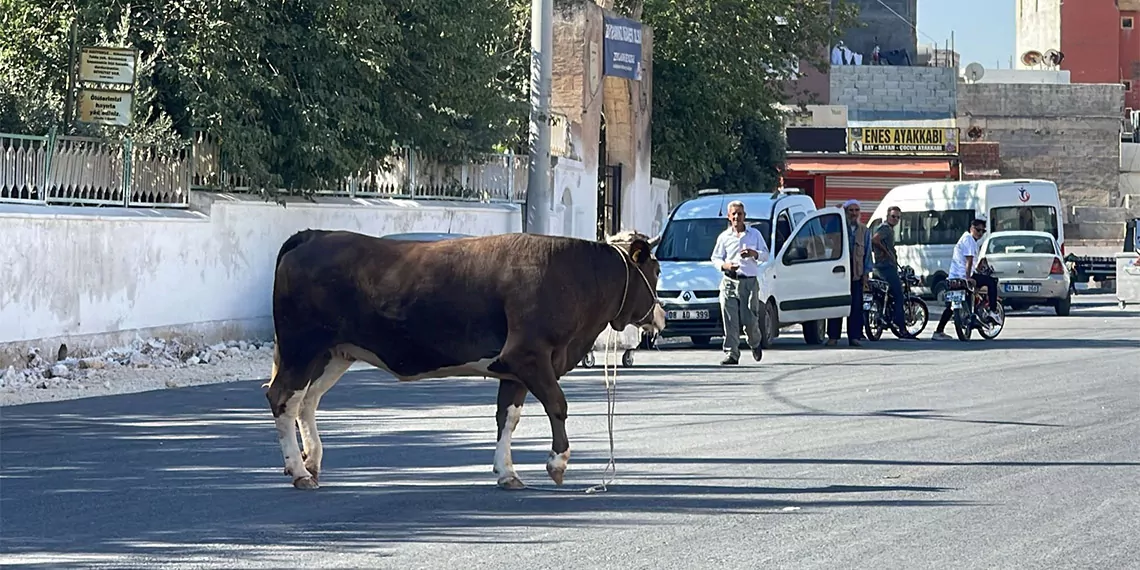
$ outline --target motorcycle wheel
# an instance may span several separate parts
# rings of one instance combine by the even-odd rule
[[[920,298],[916,296],[911,296],[904,302],[904,315],[906,322],[908,332],[916,337],[923,332],[929,321],[929,312],[927,304]],[[892,331],[897,337],[901,335],[893,326]]]
[[[985,340],[991,340],[995,338],[1000,334],[1004,327],[1004,324],[1000,325],[992,323],[987,320],[983,325],[979,326],[979,333]],[[1003,303],[998,303],[998,314],[1001,315],[1003,324],[1005,317],[1005,311]]]
[[[955,309],[953,315],[953,319],[956,335],[959,340],[965,342],[970,340],[973,328],[969,320],[969,316],[965,309]]]
[[[876,309],[877,305],[873,303],[871,309],[864,312],[864,331],[868,340],[874,341],[878,341],[881,337],[883,333],[883,328],[880,319],[880,312]]]

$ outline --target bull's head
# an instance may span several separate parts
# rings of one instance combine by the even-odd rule
[[[627,263],[628,281],[622,307],[617,317],[611,324],[614,329],[619,331],[629,324],[633,324],[651,333],[658,333],[665,328],[665,312],[657,297],[656,289],[660,274],[660,265],[652,251],[652,246],[648,237],[638,232],[630,231],[612,236],[607,240],[610,244],[620,248],[626,252],[631,263]]]

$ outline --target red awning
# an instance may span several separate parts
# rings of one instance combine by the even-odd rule
[[[876,159],[864,157],[849,156],[844,158],[806,157],[799,158],[789,157],[786,161],[786,176],[798,174],[823,174],[856,173],[864,174],[885,173],[907,174],[950,173],[951,168],[949,159],[920,159],[916,158]]]

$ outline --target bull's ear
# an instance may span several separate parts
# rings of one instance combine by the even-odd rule
[[[630,247],[630,253],[632,260],[636,263],[640,264],[647,260],[651,252],[651,246],[646,240],[638,239],[633,241]]]

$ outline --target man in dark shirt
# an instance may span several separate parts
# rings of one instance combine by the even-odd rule
[[[917,338],[908,333],[904,312],[904,301],[901,281],[898,269],[897,253],[895,248],[894,229],[901,217],[901,209],[895,205],[888,209],[886,218],[876,229],[872,239],[872,245],[874,256],[874,272],[877,277],[887,282],[891,299],[892,320],[901,334],[900,338],[909,339]]]

